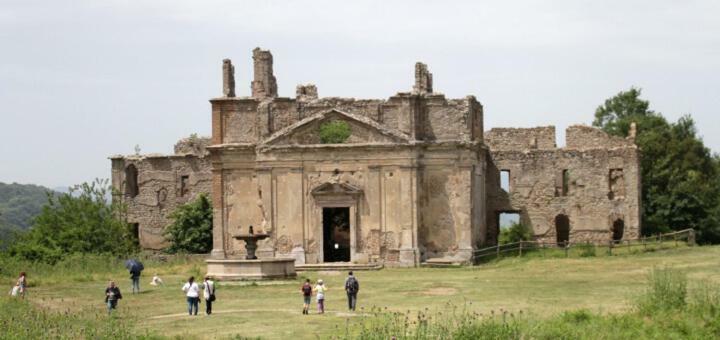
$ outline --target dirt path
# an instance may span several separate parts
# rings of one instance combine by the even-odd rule
[[[243,313],[268,312],[280,312],[292,314],[298,314],[300,310],[294,309],[233,309],[229,310],[225,310],[213,311],[213,314],[220,314]],[[333,311],[326,311],[325,314],[331,314],[336,316],[345,317],[367,316],[370,314],[364,313],[356,313]],[[152,316],[147,319],[160,319],[177,318],[190,316],[186,313],[177,313],[175,314],[168,314]],[[318,315],[316,312],[315,313],[311,313],[311,315]],[[200,311],[198,315],[201,315]]]

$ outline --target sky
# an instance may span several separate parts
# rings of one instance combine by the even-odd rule
[[[110,176],[110,154],[132,154],[137,144],[143,153],[171,153],[175,141],[191,134],[210,135],[210,98],[222,95],[222,58],[231,58],[235,67],[238,96],[249,95],[252,65],[251,50],[256,47],[272,50],[280,96],[293,97],[296,84],[315,83],[321,96],[384,98],[412,88],[415,61],[425,62],[433,74],[434,90],[454,99],[474,94],[484,106],[485,128],[556,125],[561,146],[566,126],[591,123],[595,109],[606,99],[633,86],[641,88],[652,109],[673,121],[686,114],[691,114],[706,145],[716,152],[720,152],[720,125],[715,117],[720,99],[720,1],[596,1],[574,0],[532,1],[206,1],[68,1],[0,0],[0,182],[34,183],[51,187],[72,185]]]

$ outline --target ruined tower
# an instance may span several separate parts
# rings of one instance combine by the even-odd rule
[[[273,73],[273,58],[270,51],[262,50],[258,47],[253,50],[254,72],[254,79],[251,86],[252,90],[252,97],[257,99],[276,98],[277,96],[277,88],[276,79]]]

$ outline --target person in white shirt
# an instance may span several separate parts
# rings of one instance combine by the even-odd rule
[[[203,284],[204,292],[204,298],[206,302],[206,314],[209,315],[212,313],[212,304],[215,299],[215,286],[213,281],[212,281],[210,276],[206,276]]]
[[[318,279],[317,284],[314,289],[317,293],[316,300],[317,298],[318,312],[321,314],[325,313],[324,312],[325,307],[324,303],[325,299],[325,294],[327,290],[327,288],[324,284],[323,280],[322,279]]]
[[[157,273],[155,273],[150,283],[150,285],[155,286],[164,285],[163,280],[159,277]]]
[[[200,287],[194,282],[194,278],[195,277],[191,276],[181,289],[186,293],[189,315],[197,315],[198,311],[199,295]]]

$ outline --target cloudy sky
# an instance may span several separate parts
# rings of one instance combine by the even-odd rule
[[[673,120],[684,114],[692,114],[708,147],[720,152],[720,126],[717,115],[720,104],[720,1],[712,1],[348,1],[66,1],[0,0],[0,181],[64,186],[110,176],[109,154],[131,154],[136,144],[144,152],[170,153],[175,140],[193,133],[210,135],[210,106],[207,99],[221,94],[221,59],[234,59],[238,95],[250,95],[251,50],[258,46],[273,52],[280,96],[292,96],[298,83],[316,83],[321,96],[384,98],[412,87],[414,62],[425,61],[434,75],[435,90],[454,98],[473,94],[485,105],[485,127],[555,125],[560,132],[570,124],[591,122],[594,109],[607,98],[632,86],[641,87],[652,108]]]

